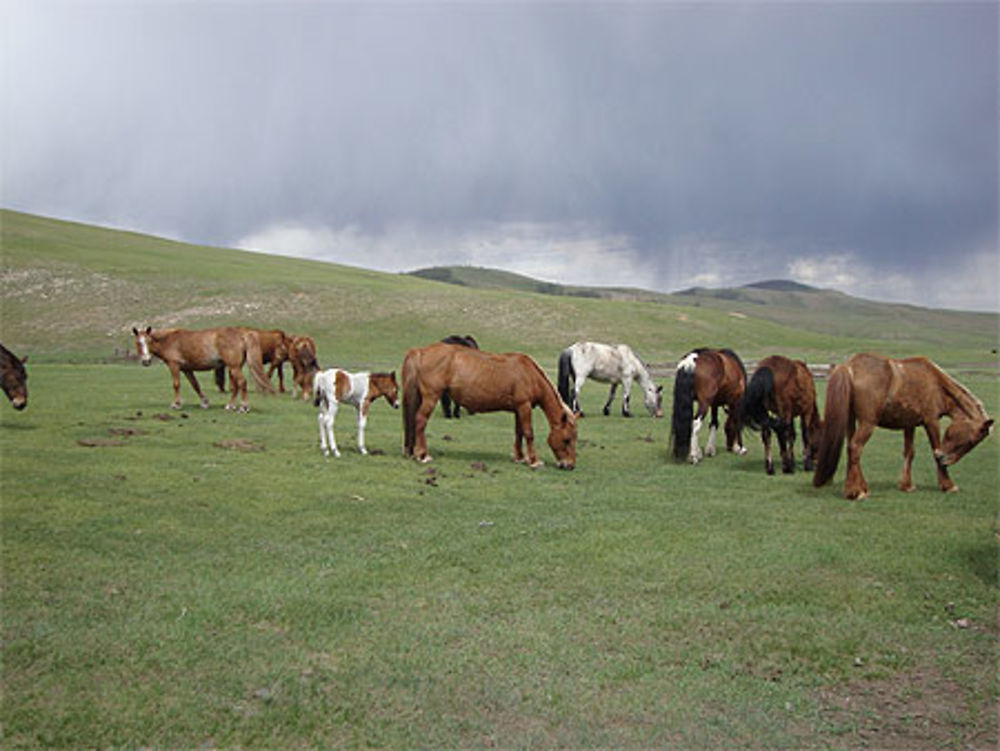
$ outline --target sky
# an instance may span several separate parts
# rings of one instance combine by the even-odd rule
[[[464,2],[256,2],[0,0],[0,204],[7,208],[171,237],[190,242],[311,258],[394,272],[450,263],[501,268],[553,282],[637,287],[670,292],[693,286],[723,287],[782,277],[871,299],[1000,312],[1000,253],[998,242],[998,2]]]

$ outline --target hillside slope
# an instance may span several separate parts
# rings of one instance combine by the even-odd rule
[[[832,293],[821,293],[821,306],[800,298],[808,293],[746,289],[747,299],[726,300],[701,292],[686,295],[656,296],[656,302],[551,294],[507,288],[500,284],[488,289],[437,282],[405,274],[388,274],[348,266],[190,244],[3,210],[0,214],[0,293],[0,341],[20,353],[29,353],[38,361],[95,361],[113,358],[131,348],[130,327],[142,325],[195,327],[238,324],[280,328],[316,337],[322,364],[349,367],[397,367],[406,350],[454,333],[473,333],[486,349],[527,351],[551,370],[562,347],[579,339],[628,342],[649,362],[667,369],[692,346],[732,346],[750,360],[776,351],[826,363],[861,349],[874,349],[897,355],[926,354],[946,363],[988,360],[996,345],[997,315],[933,311],[859,301]]]

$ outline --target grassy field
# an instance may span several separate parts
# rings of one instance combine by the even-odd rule
[[[722,455],[693,468],[667,460],[667,419],[599,417],[603,386],[586,385],[577,470],[558,472],[542,439],[540,470],[510,463],[514,418],[505,414],[430,421],[431,466],[402,459],[400,413],[374,404],[366,435],[371,457],[357,455],[351,409],[338,416],[339,461],[322,459],[314,408],[286,397],[252,395],[249,415],[226,413],[221,393],[202,411],[184,383],[185,411],[170,411],[169,373],[114,358],[133,323],[257,323],[317,334],[324,363],[397,369],[406,348],[457,330],[473,332],[495,349],[525,349],[552,370],[559,347],[578,337],[633,340],[648,359],[665,362],[692,344],[729,343],[750,357],[773,351],[833,359],[887,340],[858,341],[838,332],[809,333],[761,319],[733,317],[723,310],[472,289],[404,277],[189,246],[4,213],[2,342],[31,355],[28,410],[0,409],[0,511],[2,515],[2,735],[4,747],[282,748],[355,747],[995,748],[998,742],[997,499],[1000,445],[993,436],[952,470],[961,492],[938,493],[927,443],[918,437],[914,494],[897,491],[902,436],[878,430],[863,458],[873,497],[858,504],[840,498],[843,466],[831,487],[815,490],[807,473],[767,478],[758,437],[747,435],[748,456]],[[981,362],[996,340],[971,335],[952,348],[935,328],[918,351],[952,364]],[[969,365],[959,375],[995,416],[1000,410],[1000,387],[993,366]],[[536,411],[536,432],[544,440],[548,426]]]

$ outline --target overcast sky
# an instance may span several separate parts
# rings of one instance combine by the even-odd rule
[[[0,197],[7,208],[155,233],[188,241],[324,259],[392,272],[448,263],[500,267],[556,282],[633,286],[666,291],[786,278],[871,298],[968,309],[1000,310],[998,231],[998,2],[676,3],[394,3],[3,0]]]

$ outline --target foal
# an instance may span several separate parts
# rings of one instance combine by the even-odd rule
[[[352,373],[334,368],[316,373],[314,381],[314,406],[320,407],[318,418],[320,434],[320,446],[324,456],[329,457],[330,453],[339,458],[340,454],[335,440],[333,427],[339,403],[353,404],[357,410],[358,446],[361,454],[367,454],[364,439],[364,432],[371,403],[381,396],[394,408],[398,408],[398,388],[395,373],[372,373],[366,372]]]

